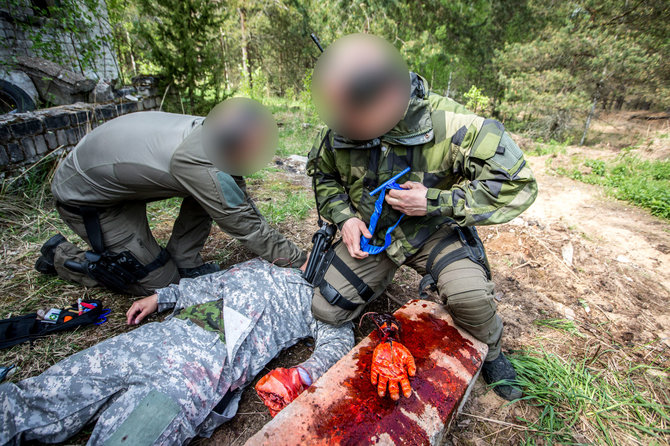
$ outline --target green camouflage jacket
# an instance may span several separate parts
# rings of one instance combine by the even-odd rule
[[[529,207],[537,197],[537,185],[520,149],[497,120],[483,118],[469,112],[461,105],[450,99],[428,92],[426,81],[412,72],[412,94],[406,116],[390,132],[375,140],[362,142],[348,140],[325,128],[319,135],[309,155],[307,174],[314,177],[319,209],[325,218],[341,227],[343,222],[355,216],[368,223],[373,212],[376,196],[370,197],[368,192],[409,166],[412,171],[396,181],[401,184],[407,181],[422,182],[427,188],[427,215],[422,217],[405,217],[392,234],[393,242],[385,252],[398,265],[415,253],[435,230],[446,223],[466,226],[498,224],[513,219]],[[396,222],[401,214],[385,204],[372,243],[381,246],[386,229]],[[323,140],[324,143],[318,160],[316,155]]]

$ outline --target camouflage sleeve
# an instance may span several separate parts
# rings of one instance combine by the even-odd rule
[[[315,381],[342,357],[352,349],[354,345],[353,324],[347,323],[340,326],[336,326],[312,319],[310,326],[315,343],[314,352],[308,360],[299,365],[308,372],[313,382]]]
[[[464,125],[452,138],[452,165],[463,180],[448,190],[430,188],[427,192],[427,214],[431,216],[442,215],[453,219],[461,226],[487,225],[503,223],[513,219],[527,209],[534,201],[537,195],[537,185],[530,168],[527,164],[520,149],[505,130],[501,123],[491,118],[482,121],[480,130],[474,122],[467,129]]]
[[[228,271],[226,270],[214,273],[197,277],[192,279],[181,279],[178,284],[172,284],[156,291],[158,298],[158,312],[165,311],[171,309],[179,310],[194,305],[208,302],[222,298],[224,279],[221,277]]]
[[[335,164],[335,160],[334,153],[326,147],[326,143],[322,145],[327,134],[327,130],[322,130],[318,136],[308,156],[307,171],[308,175],[314,177],[315,185],[315,192],[319,205],[319,210],[324,218],[339,226],[345,221],[356,215],[351,205],[350,198],[341,180]],[[320,154],[317,160],[317,153],[321,146]]]

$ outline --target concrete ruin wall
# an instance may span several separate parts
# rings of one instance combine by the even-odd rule
[[[161,97],[147,96],[134,101],[127,101],[120,103],[98,104],[78,103],[23,113],[15,113],[0,115],[0,177],[10,176],[19,172],[29,165],[52,153],[57,154],[71,149],[91,130],[106,121],[125,114],[145,110],[154,110],[159,108]]]
[[[30,34],[39,35],[42,39],[54,42],[58,42],[64,54],[69,56],[68,60],[58,60],[57,62],[66,68],[75,72],[81,72],[77,62],[78,49],[76,39],[72,39],[70,35],[65,32],[46,35],[40,24],[51,18],[37,16],[29,1],[24,0],[14,3],[0,1],[0,61],[11,64],[14,56],[43,57],[47,56],[34,50]],[[114,49],[105,41],[97,53],[92,67],[85,69],[83,74],[88,78],[110,80],[119,79],[119,68],[115,58]],[[106,36],[111,34],[109,22],[104,0],[100,0],[97,12],[99,19],[87,23],[88,32],[92,36]],[[23,7],[16,5],[22,3]],[[83,2],[81,7],[85,8]]]

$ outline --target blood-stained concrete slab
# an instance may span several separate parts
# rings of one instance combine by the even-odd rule
[[[436,445],[441,443],[451,421],[465,401],[482,365],[488,349],[485,345],[455,326],[452,319],[441,305],[427,301],[413,300],[398,310],[395,315],[402,325],[401,341],[414,356],[417,367],[416,377],[410,378],[413,392],[409,398],[401,397],[397,403],[387,397],[380,398],[370,380],[371,357],[378,340],[376,331],[364,339],[315,383],[248,441],[246,445],[356,445],[373,444],[396,445]]]

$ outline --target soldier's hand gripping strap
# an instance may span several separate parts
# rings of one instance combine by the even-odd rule
[[[350,282],[364,302],[367,303],[374,295],[374,291],[357,275],[336,255],[334,247],[342,241],[339,241],[328,250],[325,255],[320,269],[317,271],[313,285],[319,287],[321,294],[331,305],[335,305],[347,311],[354,311],[361,305],[354,303],[347,299],[323,278],[330,265],[336,268],[341,275]]]
[[[426,263],[426,269],[427,273],[422,279],[419,285],[419,293],[421,298],[427,298],[426,289],[436,290],[436,285],[438,281],[439,275],[444,268],[454,262],[467,258],[477,263],[483,267],[489,280],[491,279],[491,273],[490,268],[482,242],[478,235],[475,227],[467,227],[453,226],[454,232],[443,239],[432,249]],[[433,265],[438,255],[448,246],[460,239],[462,246],[451,252],[443,256]]]

